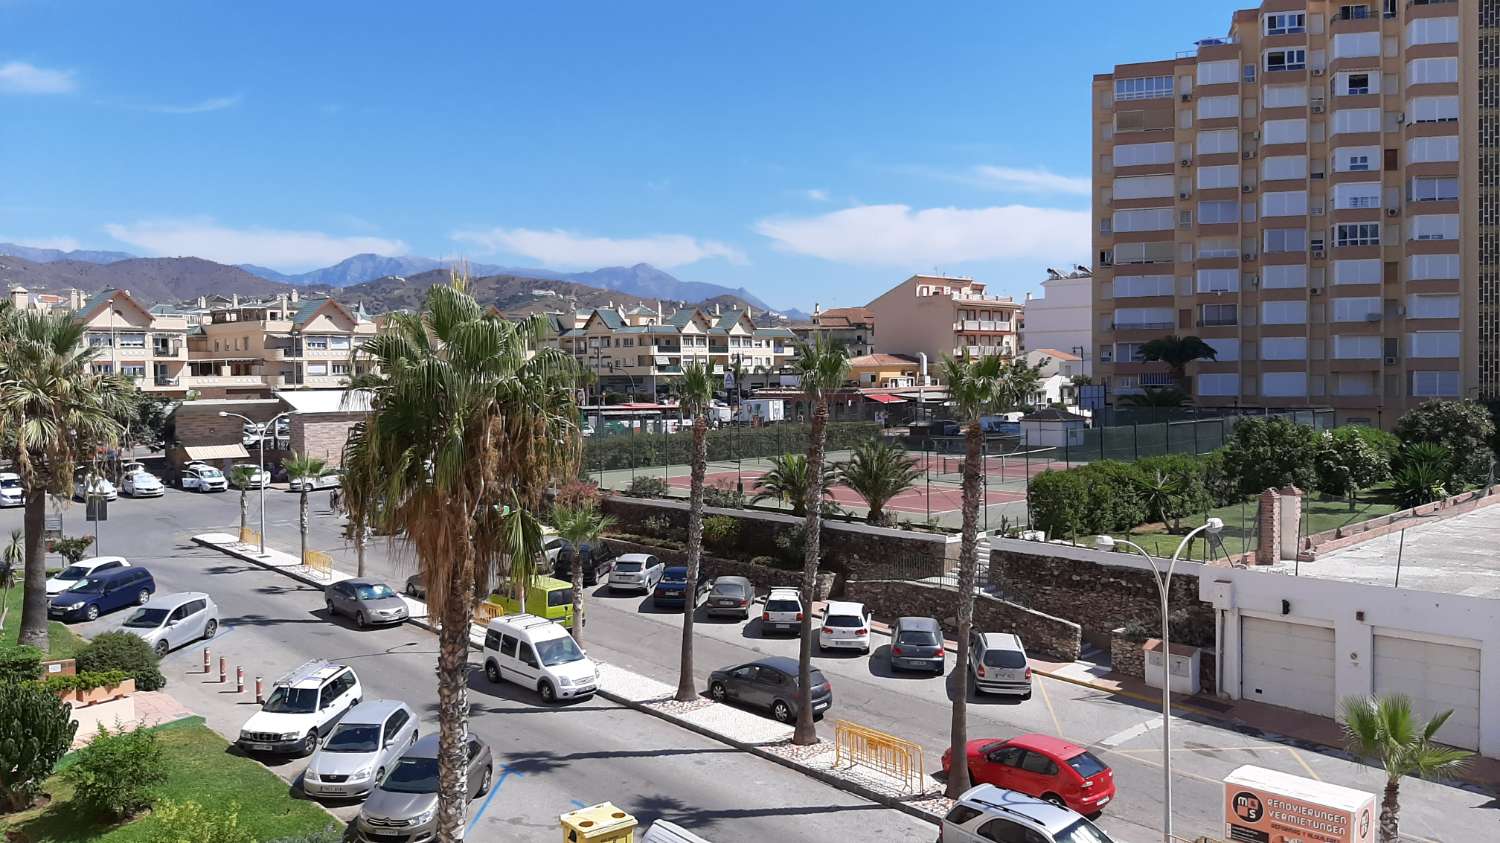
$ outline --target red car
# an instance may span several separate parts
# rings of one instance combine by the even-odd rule
[[[1026,734],[1008,740],[986,739],[970,741],[966,747],[972,784],[987,783],[1059,804],[1085,815],[1095,815],[1114,798],[1116,791],[1112,770],[1092,754],[1079,746],[1060,739],[1040,734]],[[946,774],[950,767],[950,753],[944,752],[943,769]]]

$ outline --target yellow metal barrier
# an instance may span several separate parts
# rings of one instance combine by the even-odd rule
[[[333,558],[325,552],[311,550],[306,552],[303,562],[304,566],[322,578],[327,579],[331,578],[333,567]]]
[[[239,540],[241,544],[250,545],[258,545],[260,541],[260,536],[258,532],[247,528],[239,530]]]
[[[925,764],[921,746],[913,742],[840,719],[835,725],[836,765],[848,764],[866,766],[901,780],[904,786],[915,791],[921,790],[925,782]]]
[[[474,622],[481,625],[487,625],[489,621],[503,614],[503,608],[499,605],[486,600],[481,602],[475,607],[474,614]]]

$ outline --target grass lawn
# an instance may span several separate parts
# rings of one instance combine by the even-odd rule
[[[1325,500],[1315,492],[1306,497],[1304,535],[1322,532],[1385,515],[1397,509],[1388,487],[1376,487],[1363,493],[1352,511],[1347,500]],[[1211,510],[1207,516],[1222,518],[1225,526],[1221,535],[1226,550],[1232,555],[1252,550],[1251,544],[1257,507],[1255,500],[1248,499],[1242,504],[1236,504]],[[1154,556],[1169,557],[1175,552],[1181,540],[1181,534],[1170,534],[1157,525],[1154,531],[1138,532],[1127,537],[1139,544]],[[1191,546],[1184,554],[1184,558],[1204,559],[1209,552],[1204,541],[1196,537]],[[1183,519],[1184,531],[1204,522],[1202,516]],[[1216,545],[1211,553],[1223,557]]]
[[[16,586],[4,591],[3,603],[7,610],[4,630],[0,632],[0,647],[13,645],[17,642],[19,635],[23,596],[23,589],[20,584],[21,572],[17,571],[16,575],[17,581]],[[69,658],[86,643],[61,622],[49,622],[50,651],[47,658]]]
[[[317,804],[291,797],[289,785],[251,759],[229,753],[227,742],[204,725],[201,718],[193,717],[157,728],[165,750],[169,778],[161,790],[162,798],[178,802],[191,801],[221,809],[238,802],[240,827],[248,829],[261,843],[281,837],[315,832],[338,823]],[[100,843],[139,843],[150,839],[154,820],[149,815],[115,827],[103,827],[97,820],[70,807],[71,788],[56,775],[45,783],[44,791],[54,798],[50,805],[0,819],[0,832],[16,830],[35,843],[94,840]],[[62,760],[59,769],[65,769],[73,755]]]

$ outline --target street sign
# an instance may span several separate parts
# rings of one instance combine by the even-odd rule
[[[85,520],[91,522],[108,521],[108,503],[107,499],[100,497],[90,496],[86,502],[86,507]]]
[[[44,538],[59,538],[63,535],[62,516],[60,512],[54,510],[45,514],[44,527]]]
[[[723,384],[725,389],[731,389],[735,387],[735,377],[733,372],[727,369],[724,374]]]

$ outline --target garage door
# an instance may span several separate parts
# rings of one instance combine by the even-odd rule
[[[1451,708],[1453,713],[1436,735],[1437,739],[1449,744],[1475,750],[1479,744],[1480,652],[1477,648],[1418,640],[1377,633],[1374,637],[1374,689],[1377,694],[1401,693],[1410,697],[1417,712],[1424,719]]]
[[[1241,631],[1241,698],[1332,717],[1335,707],[1333,668],[1334,631],[1330,628],[1243,616]]]

